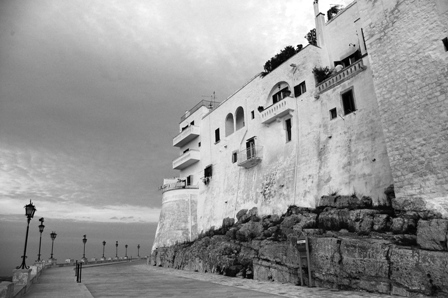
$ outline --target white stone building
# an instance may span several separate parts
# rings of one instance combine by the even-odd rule
[[[375,78],[375,68],[381,70],[383,60],[373,59],[370,51],[377,54],[380,37],[372,33],[384,22],[383,16],[391,13],[393,6],[405,5],[403,1],[391,0],[386,6],[364,0],[354,1],[329,20],[321,13],[315,0],[314,9],[316,17],[317,45],[309,45],[264,77],[259,74],[221,103],[203,101],[183,115],[179,127],[180,134],[174,138],[172,145],[180,148],[181,156],[173,161],[173,169],[180,170],[179,179],[165,180],[162,187],[163,203],[154,248],[194,239],[199,233],[213,227],[220,227],[224,218],[234,218],[239,210],[257,207],[260,215],[281,214],[291,205],[315,207],[321,196],[336,193],[344,195],[370,196],[377,205],[385,199],[384,190],[405,175],[414,175],[418,169],[401,167],[398,172],[395,160],[391,164],[389,151],[397,150],[388,123],[387,98],[378,89],[383,78]],[[408,198],[418,194],[424,198],[448,197],[448,176],[429,172],[427,177],[437,177],[441,189],[432,196],[430,190],[408,192],[407,188],[395,185],[397,194],[405,193]],[[442,41],[447,19],[445,7],[432,0],[428,2],[416,1],[421,9],[439,10],[439,18],[433,21],[445,25],[437,33]],[[335,70],[329,78],[318,83],[312,70],[316,67],[328,67]],[[408,94],[397,94],[394,100],[405,98]],[[400,26],[401,18],[397,20],[392,26]],[[395,116],[399,117],[409,112],[404,110]],[[446,56],[440,56],[439,61],[447,61]],[[411,132],[407,137],[411,142],[413,137]],[[442,166],[448,161],[440,159]],[[403,6],[400,13],[406,13]],[[445,90],[443,100],[447,101]]]

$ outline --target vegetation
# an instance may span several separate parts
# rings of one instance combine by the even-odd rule
[[[303,46],[300,44],[295,48],[292,46],[287,46],[277,54],[265,63],[264,67],[264,71],[260,74],[264,77],[290,58],[302,50]]]
[[[308,43],[312,45],[317,46],[317,40],[316,29],[314,28],[309,31],[304,38],[307,39]]]
[[[328,21],[329,20],[331,20],[334,16],[338,14],[338,12],[342,10],[343,8],[343,6],[341,5],[335,5],[331,7],[327,12]]]
[[[331,76],[332,72],[332,70],[327,67],[314,67],[312,71],[316,79],[317,83],[320,83]]]

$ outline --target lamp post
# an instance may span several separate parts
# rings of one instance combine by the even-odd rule
[[[138,249],[138,258],[140,258],[139,253],[140,245],[139,243],[137,247]]]
[[[103,256],[102,257],[104,261],[105,257],[104,255],[105,249],[106,241],[104,241],[102,242],[103,246]]]
[[[126,243],[125,248],[125,259],[129,258],[127,256],[127,250],[128,246]]]
[[[86,261],[85,254],[85,245],[87,241],[86,235],[83,235],[83,239],[82,240],[84,245],[83,256],[82,260],[85,261]]]
[[[25,242],[24,251],[22,258],[22,264],[19,266],[15,268],[17,269],[29,269],[29,266],[26,266],[25,261],[26,257],[27,239],[28,239],[29,225],[30,221],[33,217],[36,210],[35,206],[32,203],[30,199],[30,203],[25,206],[24,205],[25,211],[25,215],[27,218],[27,226]]]
[[[116,241],[116,246],[115,244],[116,248],[116,258],[118,258],[117,251],[118,253],[118,241]]]
[[[40,262],[41,250],[41,246],[42,232],[43,232],[45,227],[43,223],[44,222],[44,218],[40,218],[39,221],[40,221],[40,225],[38,226],[40,234],[39,249],[38,258],[37,262]]]
[[[51,255],[50,259],[52,263],[54,259],[53,258],[53,251],[54,241],[56,238],[57,235],[53,230],[51,234],[50,234],[52,241],[52,246]]]

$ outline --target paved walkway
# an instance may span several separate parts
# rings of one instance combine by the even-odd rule
[[[170,297],[195,298],[208,297],[219,298],[223,297],[234,298],[240,297],[249,298],[286,297],[326,298],[331,297],[357,298],[361,297],[384,298],[393,296],[378,295],[367,293],[343,291],[337,291],[325,289],[301,287],[293,285],[225,277],[219,275],[207,274],[148,266],[142,261],[135,261],[128,263],[124,263],[98,267],[83,267],[82,284],[77,284],[74,278],[73,267],[53,268],[44,272],[39,281],[25,297],[149,297]]]

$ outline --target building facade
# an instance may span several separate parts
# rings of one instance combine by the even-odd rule
[[[398,200],[416,202],[424,208],[434,208],[444,214],[448,208],[448,78],[447,3],[442,0],[376,0],[356,0],[328,20],[319,10],[318,1],[314,0],[317,44],[307,46],[266,76],[258,75],[220,104],[203,101],[182,116],[179,128],[180,134],[173,139],[173,145],[180,148],[181,156],[173,161],[173,168],[180,170],[179,179],[164,180],[162,210],[153,248],[195,239],[198,233],[221,225],[224,217],[234,218],[239,210],[257,207],[260,215],[281,214],[291,205],[315,207],[321,196],[330,194],[370,196],[377,205],[386,200],[384,190],[394,183]],[[315,71],[326,67],[332,69],[330,76],[322,81],[316,79]]]

